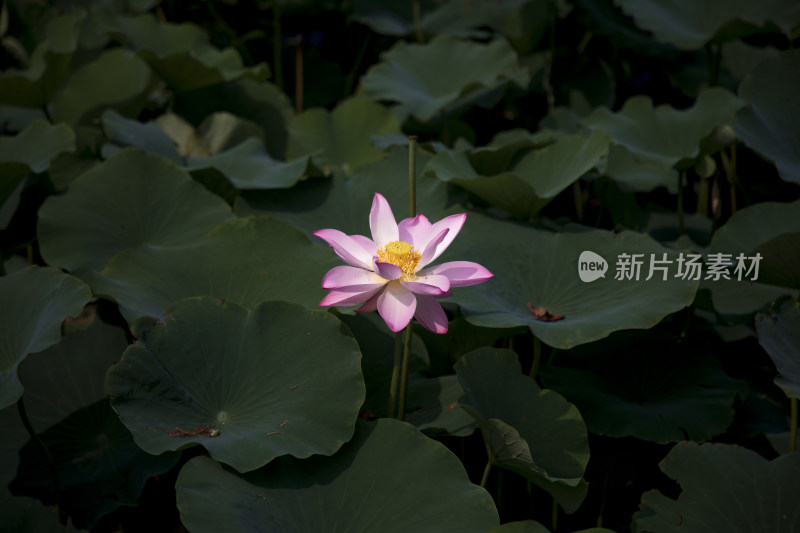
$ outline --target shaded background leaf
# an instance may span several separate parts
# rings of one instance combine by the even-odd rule
[[[262,469],[240,477],[207,458],[195,458],[184,467],[177,482],[178,504],[183,522],[194,531],[248,531],[254,523],[264,532],[332,532],[346,526],[350,531],[421,532],[483,532],[499,522],[490,496],[481,488],[470,483],[459,461],[445,447],[402,422],[386,419],[357,425],[354,438],[332,457],[315,457],[300,461],[289,458],[280,459]]]

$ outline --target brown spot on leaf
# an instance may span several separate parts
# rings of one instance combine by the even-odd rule
[[[372,421],[377,419],[378,418],[371,410],[367,409],[366,409],[359,412],[358,417],[359,418],[366,421]]]
[[[199,437],[197,436],[210,437],[220,434],[218,432],[213,435],[215,426],[214,424],[208,424],[203,426],[197,426],[194,428],[187,430],[182,429],[176,426],[174,430],[165,430],[167,434],[173,437],[183,438],[190,437]]]
[[[538,321],[549,322],[553,322],[561,320],[565,318],[564,315],[552,313],[549,311],[535,307],[529,302],[526,302],[529,311],[533,314],[534,318]]]

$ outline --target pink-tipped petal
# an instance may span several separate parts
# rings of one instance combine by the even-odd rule
[[[416,309],[414,316],[421,325],[432,332],[439,334],[443,334],[447,332],[448,328],[448,322],[447,317],[443,309],[436,299],[430,296],[418,295]]]
[[[334,250],[339,257],[352,266],[359,267],[371,270],[372,266],[372,255],[367,252],[357,241],[340,231],[333,229],[322,229],[313,233],[327,242]]]
[[[399,240],[407,242],[418,250],[424,246],[428,241],[430,236],[431,224],[424,215],[418,214],[417,216],[403,220],[398,224],[399,236]]]
[[[321,306],[349,306],[361,304],[369,299],[383,288],[383,284],[371,290],[362,291],[358,290],[354,291],[342,290],[331,290],[319,304]]]
[[[446,250],[459,233],[466,219],[466,214],[458,214],[449,216],[433,224],[430,230],[431,242],[435,239],[438,234],[445,229],[449,230],[444,239],[439,243],[433,256],[426,264],[433,261]]]
[[[397,241],[399,234],[398,227],[390,206],[386,199],[380,193],[375,193],[369,218],[373,241],[379,249],[384,247],[390,242]]]
[[[450,280],[445,276],[436,274],[427,276],[417,276],[414,281],[401,281],[402,285],[411,291],[417,294],[436,296],[440,296],[448,291],[450,287]]]
[[[355,311],[360,313],[365,312],[369,312],[377,310],[378,300],[382,293],[383,292],[379,291],[371,297],[360,307],[355,310]]]
[[[389,283],[379,296],[377,304],[379,313],[390,329],[395,332],[402,330],[410,322],[414,315],[416,307],[416,296],[397,281]]]
[[[373,263],[374,265],[374,273],[384,280],[395,280],[402,276],[403,273],[401,268],[391,263],[380,262],[376,256]]]
[[[449,233],[449,229],[445,228],[430,240],[422,251],[422,254],[419,262],[417,266],[417,271],[423,268],[437,257],[441,253],[439,249]]]
[[[481,265],[473,262],[465,261],[453,261],[431,267],[419,272],[418,276],[442,275],[447,277],[450,282],[450,287],[460,287],[478,284],[488,280],[493,277],[493,274]]]
[[[327,272],[322,281],[322,288],[334,290],[339,289],[351,291],[359,291],[370,290],[385,284],[386,280],[372,272],[360,268],[349,266],[337,266]]]
[[[360,235],[350,235],[350,237],[360,245],[371,257],[375,256],[377,249],[377,247],[373,241],[367,237]]]

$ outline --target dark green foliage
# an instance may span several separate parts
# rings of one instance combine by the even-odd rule
[[[568,533],[785,532],[798,530],[796,436],[800,387],[800,6],[796,0],[386,0],[326,1],[10,0],[0,6],[0,468],[0,531],[255,531],[313,533],[324,531]],[[465,226],[436,264],[460,260],[481,263],[494,277],[473,287],[454,287],[442,301],[450,327],[444,336],[412,326],[404,422],[387,418],[396,347],[404,344],[377,313],[320,307],[323,275],[343,262],[314,232],[331,227],[350,235],[370,235],[369,214],[375,192],[386,196],[398,221],[408,217],[410,136],[415,136],[416,211],[432,221],[466,212]]]

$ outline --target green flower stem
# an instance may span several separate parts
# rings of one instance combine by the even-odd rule
[[[541,359],[541,342],[538,338],[534,336],[533,339],[533,347],[534,351],[533,355],[533,359],[529,375],[531,379],[534,379],[539,367]]]
[[[791,398],[790,401],[790,436],[789,451],[792,452],[796,451],[797,447],[797,438],[798,416],[798,398]]]
[[[408,379],[408,373],[411,355],[412,325],[410,322],[406,328],[406,329],[402,363],[399,397],[399,403],[397,415],[398,420],[404,420],[406,398]]]
[[[677,207],[679,230],[679,234],[682,235],[685,233],[685,227],[683,207],[683,171],[678,173],[678,188]]]
[[[304,81],[303,53],[302,42],[303,41],[302,34],[298,34],[294,39],[295,49],[295,62],[296,66],[295,73],[295,107],[297,113],[301,113],[303,109]]]
[[[282,63],[282,41],[281,43],[282,33],[279,0],[273,0],[273,23],[272,27],[273,31],[273,68],[276,84],[282,91],[284,86],[283,82]]]
[[[556,533],[558,524],[558,519],[559,509],[557,500],[553,497],[552,508],[551,529],[553,533]]]
[[[491,458],[489,458],[485,467],[480,484],[481,487],[485,488],[487,483],[490,471],[493,464]]]
[[[409,136],[409,195],[410,217],[415,217],[417,213],[416,212],[416,177],[415,173],[416,169],[416,148],[417,136]]]
[[[67,516],[60,507],[60,486],[56,464],[52,454],[46,445],[41,439],[33,427],[28,417],[22,395],[17,402],[19,415],[24,426],[31,438],[41,449],[45,457],[51,471],[52,485],[59,521],[63,525],[67,525]]]
[[[350,96],[353,91],[359,70],[367,50],[371,43],[371,38],[372,34],[370,31],[363,40],[362,45],[357,55],[352,68],[348,76],[345,86],[344,97]]]
[[[412,324],[410,321],[406,329],[406,334],[402,360],[402,367],[400,375],[400,380],[399,403],[397,415],[398,420],[404,420],[407,387],[412,335]],[[409,208],[411,217],[416,216],[416,178],[415,174],[416,162],[415,154],[417,136],[409,136]],[[398,365],[399,343],[399,338],[400,332],[396,338],[395,351],[395,371]],[[393,371],[392,385],[394,390],[395,384],[395,376]],[[392,397],[389,401],[393,401]]]
[[[502,515],[503,488],[504,484],[503,481],[504,469],[500,468],[497,472],[497,483],[496,496],[495,501],[497,510],[499,515]]]
[[[712,181],[710,178],[701,178],[698,192],[698,196],[696,212],[698,215],[707,216],[708,212],[709,199]]]
[[[41,108],[46,119],[50,124],[55,124],[55,123],[49,111],[47,104],[46,104],[41,107]]]
[[[718,82],[722,57],[722,45],[720,44],[707,43],[705,48],[706,48],[708,71],[708,82],[710,87],[718,85]]]
[[[578,180],[573,183],[573,194],[576,214],[578,223],[582,222],[583,218],[583,196],[580,184]]]
[[[555,61],[556,43],[556,22],[557,18],[555,14],[550,18],[550,48],[547,54],[545,62],[541,85],[545,93],[549,112],[553,111],[555,107],[555,94],[552,79],[552,75]]]
[[[422,29],[421,18],[421,9],[420,0],[412,0],[412,7],[413,19],[416,37],[418,44],[424,44],[424,37]]]
[[[397,332],[395,335],[394,352],[394,358],[389,397],[389,402],[387,408],[387,412],[386,416],[389,418],[394,418],[394,412],[397,401],[398,384],[402,360],[402,332]]]
[[[729,188],[731,215],[737,211],[737,191],[741,196],[747,205],[751,205],[751,202],[744,187],[742,185],[736,172],[736,145],[730,147],[730,158],[725,150],[719,152],[725,175],[729,183]]]

